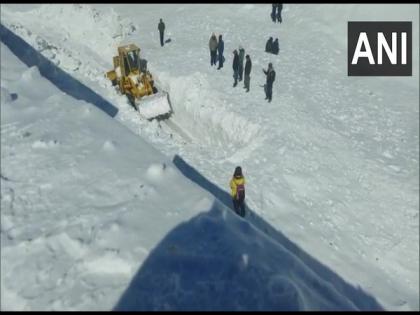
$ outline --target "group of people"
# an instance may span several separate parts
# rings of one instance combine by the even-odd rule
[[[270,64],[269,62],[268,69],[263,71],[266,76],[266,83],[264,86],[264,90],[266,95],[265,99],[271,102],[272,98],[272,87],[275,80],[276,73],[271,62]],[[265,52],[274,54],[278,56],[279,50],[279,43],[277,37],[273,42],[273,37],[270,37],[267,42],[265,48]],[[272,8],[271,17],[273,22],[277,22],[281,23],[282,21],[281,12],[283,8],[283,5],[278,3],[277,4],[273,3]]]
[[[245,56],[245,51],[243,47],[239,46],[239,49],[233,51],[233,64],[232,64],[234,75],[233,73],[234,82],[233,87],[236,87],[238,82],[244,80],[244,87],[248,93],[249,92],[250,86],[250,75],[252,67],[251,57],[248,55]],[[216,66],[218,61],[218,66],[217,70],[221,69],[223,65],[225,59],[223,55],[224,49],[224,43],[221,33],[218,40],[214,32],[212,34],[209,40],[210,60],[211,66]],[[245,68],[244,65],[244,58],[245,60]]]
[[[278,38],[276,38],[273,42],[273,37],[270,37],[267,42],[265,48],[265,52],[275,54],[277,55],[279,52],[279,45]]]
[[[233,52],[233,63],[232,63],[234,83],[233,82],[233,87],[237,87],[238,81],[244,81],[244,88],[248,93],[250,89],[250,76],[252,68],[252,63],[251,58],[248,53],[245,56],[245,49],[241,46],[239,46],[238,51],[236,48]],[[218,70],[223,67],[224,58],[223,54],[224,50],[224,43],[221,34],[218,41],[214,32],[209,39],[210,61],[211,66],[216,66],[218,60]],[[266,95],[265,99],[271,102],[272,98],[272,89],[273,83],[275,79],[275,72],[272,63],[269,63],[268,69],[263,71],[266,76],[266,83],[264,86],[264,90]],[[244,55],[245,57],[245,67],[244,64]]]
[[[233,51],[233,76],[234,80],[233,87],[237,87],[238,81],[244,81],[244,87],[248,93],[250,89],[250,77],[252,66],[252,62],[249,54],[245,54],[245,50],[241,45]],[[245,179],[242,173],[241,167],[237,165],[230,183],[231,195],[235,212],[239,215],[245,217]],[[215,67],[218,63],[217,71],[221,69],[225,60],[223,55],[224,51],[224,42],[221,33],[218,38],[213,32],[209,40],[210,60],[210,65]],[[266,95],[265,99],[271,102],[272,98],[272,87],[276,77],[276,73],[271,62],[270,62],[267,69],[262,69],[266,77],[266,83],[264,89]],[[278,54],[279,48],[278,37],[273,42],[273,37],[270,37],[266,44],[265,51],[269,53]],[[283,7],[282,4],[273,4],[271,15],[273,22],[282,22],[281,12]],[[164,46],[164,35],[165,25],[161,18],[158,27],[160,38],[160,45]],[[245,58],[245,67],[244,64],[244,56]]]
[[[222,69],[223,65],[225,59],[223,55],[224,49],[224,43],[221,33],[218,40],[214,32],[212,35],[210,38],[209,42],[210,56],[211,61],[210,59],[211,66],[216,66],[217,62],[219,63],[217,70]]]
[[[245,179],[242,173],[242,168],[238,165],[235,169],[233,176],[230,182],[231,195],[235,212],[243,218],[245,215]],[[240,45],[239,52],[235,49],[233,53],[234,57],[233,60],[234,82],[233,87],[237,86],[237,80],[242,81],[243,61],[243,56],[245,55],[245,51]],[[275,81],[276,73],[271,62],[268,65],[268,69],[263,69],[263,72],[266,76],[266,83],[264,86],[264,90],[266,95],[265,99],[271,102],[272,98],[272,89],[274,81]],[[249,86],[252,63],[249,55],[247,53],[246,57],[244,82],[244,86],[249,92]],[[278,54],[279,52],[279,48],[278,37],[273,41],[273,37],[270,37],[266,44],[265,51],[269,53]],[[282,4],[273,4],[273,7],[271,15],[273,22],[277,22],[281,23],[282,21],[281,13],[283,6]],[[220,60],[219,62],[219,68],[220,66]]]
[[[281,10],[282,12],[283,5],[278,3],[276,4],[272,4],[272,9],[271,16],[272,20],[274,23],[279,22],[277,23],[282,23]]]
[[[246,92],[249,92],[250,84],[250,75],[252,67],[252,63],[249,55],[247,54],[245,57],[245,51],[243,47],[239,45],[239,54],[236,48],[233,52],[234,57],[233,58],[233,67],[234,75],[233,73],[234,81],[233,87],[237,86],[238,79],[240,82],[244,77],[244,87],[246,90]],[[245,65],[245,69],[244,66],[244,55],[246,60]]]

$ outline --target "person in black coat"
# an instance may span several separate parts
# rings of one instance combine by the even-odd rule
[[[233,73],[234,82],[233,87],[236,87],[238,81],[239,73],[239,60],[238,51],[236,50],[234,50],[233,55],[234,53],[233,63],[233,67],[234,75]]]
[[[249,55],[247,53],[246,57],[246,61],[244,71],[244,88],[246,88],[246,92],[249,92],[250,84],[250,76],[252,65],[252,63]]]
[[[239,69],[238,74],[239,72],[239,81],[242,81],[243,73],[244,60],[245,56],[245,51],[243,47],[241,46],[239,46],[239,55],[238,53],[239,59]]]
[[[158,28],[160,36],[160,43],[162,47],[164,44],[164,35],[165,25],[161,17],[159,24],[158,23]]]
[[[272,45],[272,53],[277,55],[279,52],[279,47],[278,38],[276,38]]]
[[[276,15],[277,4],[272,4],[272,7],[271,18],[274,23],[276,22],[277,14]]]
[[[223,57],[224,47],[224,41],[222,39],[222,35],[219,35],[219,39],[217,48],[218,52],[218,58],[219,64],[217,70],[218,70],[223,67],[224,55]]]
[[[268,69],[266,70],[263,69],[263,71],[266,76],[266,82],[265,89],[266,97],[265,99],[269,101],[267,102],[271,102],[272,98],[272,89],[273,83],[275,80],[275,75],[276,75],[271,62],[270,64],[269,62]]]
[[[283,4],[277,4],[277,20],[279,23],[283,23],[282,22],[281,12],[283,8]]]
[[[273,38],[271,36],[266,43],[265,52],[272,53]]]

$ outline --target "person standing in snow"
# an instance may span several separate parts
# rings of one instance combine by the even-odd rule
[[[161,48],[164,44],[164,35],[165,25],[161,17],[159,24],[158,23],[158,28],[160,36],[160,40]]]
[[[272,46],[272,53],[277,55],[279,52],[279,45],[278,38],[276,38],[273,43]]]
[[[239,81],[242,81],[243,75],[243,67],[245,52],[244,48],[241,46],[239,46],[239,67],[238,69]]]
[[[277,14],[276,15],[277,4],[274,4],[273,2],[272,7],[271,18],[274,23],[276,22],[276,18]]]
[[[240,166],[236,166],[233,176],[230,182],[231,194],[233,202],[234,209],[236,213],[242,217],[246,216],[245,215],[245,179],[242,173],[242,170]]]
[[[234,53],[233,63],[233,67],[234,75],[233,73],[234,82],[233,87],[236,87],[238,81],[239,69],[239,60],[238,51],[236,50],[234,50],[233,55]]]
[[[220,34],[217,48],[218,52],[218,57],[219,65],[217,69],[218,70],[223,67],[223,63],[224,55],[223,57],[224,47],[224,41],[222,39],[222,35]]]
[[[216,65],[216,61],[217,51],[218,44],[216,36],[213,32],[212,35],[209,41],[209,45],[211,60],[211,66]]]
[[[250,84],[250,76],[252,65],[252,63],[249,55],[247,53],[246,58],[245,68],[244,83],[244,87],[246,90],[246,92],[249,92]]]
[[[273,83],[275,80],[275,75],[276,75],[272,65],[272,63],[269,63],[267,71],[263,69],[263,71],[266,76],[266,86],[265,84],[266,101],[268,98],[268,102],[271,102],[272,98],[272,89]]]
[[[270,37],[267,42],[265,48],[265,52],[272,53],[273,38],[271,37]]]
[[[283,8],[283,4],[279,3],[278,5],[277,3],[277,20],[279,23],[283,23],[282,22],[281,12]]]

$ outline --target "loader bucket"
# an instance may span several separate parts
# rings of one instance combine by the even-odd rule
[[[136,107],[139,111],[140,115],[150,120],[154,118],[161,118],[168,117],[172,112],[171,106],[169,100],[168,93],[164,91],[160,90],[156,94],[145,96],[140,99],[141,100],[136,100]]]

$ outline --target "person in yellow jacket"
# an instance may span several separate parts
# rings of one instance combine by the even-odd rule
[[[242,169],[239,165],[238,167],[236,167],[232,178],[230,182],[231,194],[233,200],[233,204],[235,212],[239,215],[243,217],[245,216],[245,179],[242,173]]]

